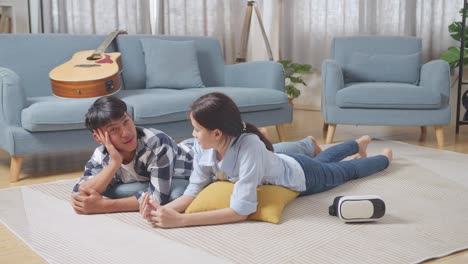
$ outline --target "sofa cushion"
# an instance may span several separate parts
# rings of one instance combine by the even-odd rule
[[[185,88],[204,87],[200,75],[194,41],[172,41],[157,39],[144,38],[140,40],[142,44],[145,56],[146,72],[146,88],[161,88],[168,87],[181,89]]]
[[[226,94],[232,98],[238,105],[242,112],[252,112],[265,110],[278,109],[288,103],[286,95],[281,91],[259,88],[227,87],[212,87],[208,88],[191,88],[183,90],[164,88],[132,90],[122,90],[114,95],[118,97],[127,103],[127,107],[129,112],[133,117],[137,125],[143,125],[164,123],[184,120],[188,119],[187,113],[190,106],[197,98],[207,93],[218,91]],[[28,98],[27,102],[28,107],[24,109],[21,114],[21,120],[23,128],[32,132],[70,130],[85,129],[84,118],[87,111],[96,98],[74,99],[64,99],[51,96]]]
[[[366,108],[401,109],[438,109],[441,105],[441,94],[424,87],[407,84],[395,83],[385,83],[371,82],[369,83],[354,83],[346,85],[343,89],[339,90],[336,96],[336,103],[339,107],[346,108]]]
[[[68,130],[73,130],[86,128],[84,123],[85,115],[87,111],[96,98],[76,99],[65,99],[52,96],[45,96],[43,97],[34,97],[27,100],[29,106],[21,111],[21,119],[22,127],[31,132],[55,131]],[[132,111],[131,107],[127,107],[130,114]]]
[[[214,92],[218,92],[223,93],[232,98],[242,113],[247,112],[251,112],[275,109],[278,109],[282,107],[286,104],[288,104],[288,99],[286,94],[282,91],[260,88],[234,87],[228,87],[216,87],[198,88],[186,89],[189,91],[198,93],[198,97],[194,99],[196,99],[201,96],[210,93]]]
[[[350,57],[350,61],[344,66],[345,82],[393,82],[415,84],[419,82],[421,63],[421,53],[416,53],[404,55],[398,54],[368,54],[361,52],[353,52]]]
[[[132,106],[134,120],[137,125],[142,125],[164,123],[184,120],[188,120],[188,111],[191,104],[199,97],[205,94],[216,91],[225,93],[233,99],[239,107],[241,112],[250,112],[275,109],[280,108],[286,104],[288,104],[287,97],[283,92],[268,89],[256,88],[224,87],[212,87],[208,88],[191,88],[182,90],[172,89],[148,89],[137,91],[121,91],[117,95],[128,104],[127,105]]]

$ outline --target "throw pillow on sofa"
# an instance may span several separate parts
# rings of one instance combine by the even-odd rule
[[[248,216],[248,220],[252,220],[269,222],[277,224],[280,220],[284,207],[298,196],[299,192],[294,191],[281,186],[271,185],[263,185],[258,187],[257,188],[257,211]],[[230,199],[234,186],[233,182],[225,181],[216,181],[202,190],[186,210],[185,213],[193,213],[221,209],[230,207]]]
[[[142,38],[141,41],[145,57],[146,71],[146,88],[178,88],[176,89],[190,88],[205,87],[201,79],[194,41],[171,41],[158,39]]]
[[[349,63],[345,67],[345,77],[348,82],[393,82],[414,84],[414,85],[418,84],[419,80],[421,64],[421,53],[405,54],[370,54],[359,52],[355,52],[351,54]]]

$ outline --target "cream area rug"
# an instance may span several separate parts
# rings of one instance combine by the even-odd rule
[[[430,258],[442,256],[468,248],[468,155],[419,147],[403,143],[377,140],[369,145],[369,154],[378,154],[383,147],[393,147],[395,160],[387,170],[369,177],[353,181],[326,192],[294,200],[284,211],[281,222],[277,225],[260,222],[248,222],[224,225],[175,229],[164,229],[152,228],[136,213],[125,213],[105,215],[76,215],[69,204],[69,197],[74,181],[67,181],[0,190],[0,221],[49,263],[279,263],[409,263],[420,262]],[[386,204],[387,214],[375,223],[344,224],[337,218],[328,215],[328,208],[335,196],[373,194],[381,196]]]

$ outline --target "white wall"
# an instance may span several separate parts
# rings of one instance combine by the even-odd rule
[[[14,7],[15,17],[15,25],[16,33],[29,33],[28,2],[28,0],[0,0],[0,5],[4,4],[8,5],[12,5]]]

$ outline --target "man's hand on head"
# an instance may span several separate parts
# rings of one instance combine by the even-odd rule
[[[117,163],[116,165],[120,166],[121,165],[123,161],[123,157],[121,153],[116,149],[109,137],[109,133],[100,129],[93,130],[97,138],[106,148],[111,158],[111,161],[113,161]]]

